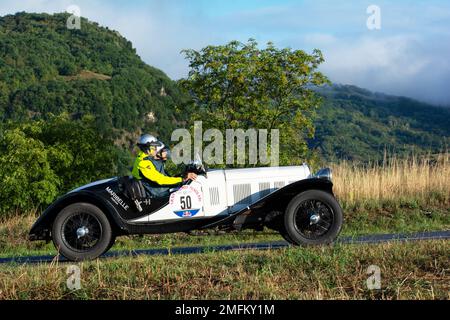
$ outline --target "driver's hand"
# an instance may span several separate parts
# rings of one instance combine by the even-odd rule
[[[197,174],[190,172],[189,172],[185,178],[184,181],[193,180],[194,182],[197,178]]]

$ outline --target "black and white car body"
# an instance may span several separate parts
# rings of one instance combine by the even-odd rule
[[[108,250],[113,244],[117,236],[133,234],[150,234],[171,233],[213,228],[224,230],[234,230],[249,229],[262,230],[266,227],[276,230],[289,242],[295,245],[304,245],[329,243],[335,240],[340,231],[342,223],[342,211],[332,192],[331,170],[323,169],[313,176],[307,165],[284,167],[267,167],[244,169],[205,170],[201,163],[189,166],[188,170],[199,174],[197,180],[172,190],[167,197],[157,198],[149,197],[138,201],[129,197],[122,182],[123,178],[118,177],[94,182],[74,190],[61,197],[43,212],[30,231],[30,240],[52,240],[60,253],[68,259],[77,261],[96,258]]]

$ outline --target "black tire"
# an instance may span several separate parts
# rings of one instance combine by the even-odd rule
[[[103,254],[109,251],[114,244],[115,244],[116,237],[114,234],[111,238],[110,242],[107,247],[103,253]]]
[[[290,244],[294,244],[294,245],[296,244],[294,240],[291,238],[283,226],[280,231],[279,229],[279,232],[283,239]]]
[[[285,231],[294,244],[301,245],[316,245],[332,243],[337,237],[342,227],[343,217],[342,209],[336,199],[329,193],[319,190],[309,190],[299,194],[291,200],[285,212],[284,221]]]
[[[92,260],[98,257],[106,251],[109,246],[113,244],[112,240],[113,236],[112,229],[109,221],[105,214],[97,207],[88,203],[75,203],[64,208],[57,216],[52,227],[52,236],[53,242],[59,253],[69,260],[74,261]]]

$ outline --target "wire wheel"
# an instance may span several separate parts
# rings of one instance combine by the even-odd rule
[[[102,226],[99,220],[93,214],[86,212],[76,212],[71,215],[63,222],[61,230],[62,230],[62,239],[66,246],[75,251],[80,252],[84,252],[89,251],[97,245],[102,236]]]
[[[328,204],[316,199],[308,199],[301,202],[297,207],[294,216],[294,227],[297,232],[305,238],[309,240],[318,240],[327,234],[333,226],[334,220],[334,211]]]

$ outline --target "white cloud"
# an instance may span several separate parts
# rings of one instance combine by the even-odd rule
[[[442,87],[449,85],[450,73],[450,63],[441,52],[450,52],[450,42],[440,42],[436,40],[424,39],[419,36],[402,36],[372,37],[365,36],[355,39],[345,39],[335,40],[321,47],[326,61],[320,68],[333,81],[348,84],[354,84],[377,91],[393,94],[404,95],[436,103],[448,103],[450,99],[450,93]]]

